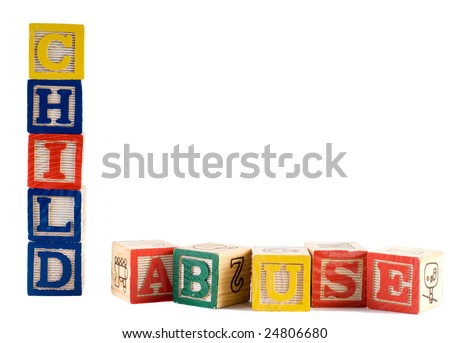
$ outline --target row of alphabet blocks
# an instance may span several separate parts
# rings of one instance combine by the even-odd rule
[[[172,300],[177,303],[209,308],[219,308],[249,301],[251,288],[253,310],[265,311],[308,311],[311,307],[360,307],[408,313],[418,313],[439,305],[443,299],[442,275],[443,271],[443,254],[438,251],[422,249],[390,248],[369,253],[357,243],[307,243],[306,247],[256,247],[252,249],[238,246],[212,243],[181,247],[162,241],[129,241],[112,243],[112,273],[111,288],[113,294],[132,303],[142,303]]]
[[[81,81],[84,76],[84,25],[56,24],[29,24],[29,77],[27,89],[27,129],[29,133],[28,152],[28,228],[28,295],[82,295],[82,286],[84,203],[81,188],[83,141],[82,130],[82,88]]]

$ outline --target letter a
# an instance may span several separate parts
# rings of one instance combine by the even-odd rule
[[[168,293],[172,292],[172,285],[171,285],[165,268],[162,261],[159,257],[153,257],[151,260],[147,275],[143,287],[139,290],[139,294],[153,294],[155,289],[150,286],[157,284],[161,284],[161,287],[159,287],[158,292],[159,294],[164,293]]]

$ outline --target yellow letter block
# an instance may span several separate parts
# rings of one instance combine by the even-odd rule
[[[310,276],[311,262],[310,254],[306,248],[288,247],[256,247],[252,248],[253,256],[252,297],[252,309],[262,311],[310,311],[310,288],[311,280]]]
[[[30,24],[29,29],[30,33],[29,42],[29,77],[32,79],[63,79],[80,80],[84,78],[84,25],[62,24]]]

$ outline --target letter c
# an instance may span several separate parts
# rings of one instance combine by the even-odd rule
[[[62,43],[65,48],[71,48],[73,44],[72,36],[68,35],[65,36],[57,33],[52,33],[44,36],[39,42],[37,48],[37,55],[38,59],[42,66],[49,70],[56,71],[64,70],[70,64],[71,57],[67,55],[63,56],[60,62],[54,62],[49,59],[48,52],[48,48],[50,44],[54,41],[58,41]]]

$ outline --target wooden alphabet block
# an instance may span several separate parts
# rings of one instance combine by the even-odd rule
[[[253,310],[264,311],[310,311],[310,286],[311,282],[310,277],[311,259],[308,250],[302,247],[253,247],[253,254],[252,289],[252,306]]]
[[[29,41],[29,79],[65,79],[80,80],[84,78],[84,25],[62,24],[29,24],[29,30],[30,34]]]
[[[182,247],[174,249],[174,281],[173,300],[177,303],[208,308],[220,308],[244,302],[248,302],[250,294],[251,252],[250,248],[214,243],[205,243],[186,247]]]
[[[368,253],[368,297],[367,302],[369,308],[373,309],[416,314],[435,307],[439,305],[443,302],[443,265],[444,258],[442,252],[436,250],[418,249],[398,247],[392,247]]]
[[[82,274],[81,270],[82,266],[82,245],[79,243],[63,243],[47,244],[31,242],[28,245],[28,295],[52,295],[57,296],[82,295]]]
[[[172,300],[173,278],[173,255],[174,245],[161,240],[152,240],[150,241],[131,241],[113,242],[112,247],[112,265],[111,288],[113,294],[120,298],[133,304],[166,301]]]
[[[305,243],[312,257],[312,296],[311,303],[312,307],[366,307],[366,294],[367,272],[366,268],[367,256],[367,251],[361,246],[356,243]]]
[[[70,134],[82,134],[82,90],[81,81],[77,80],[28,80],[28,111],[27,125],[29,133],[47,133]]]
[[[28,189],[28,235],[30,241],[52,243],[59,242],[81,242],[82,238],[82,192],[71,190],[58,190]]]
[[[28,159],[28,187],[32,188],[57,189],[70,189],[77,190],[81,188],[82,157],[83,139],[82,135],[37,134],[36,134],[29,134]]]

